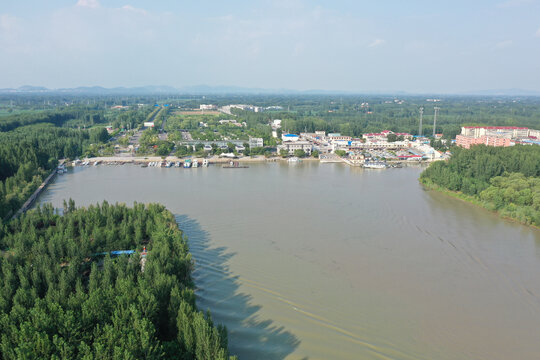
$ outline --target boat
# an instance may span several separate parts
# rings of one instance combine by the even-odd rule
[[[148,167],[149,164],[148,163],[144,163],[140,166],[144,168]]]
[[[387,166],[385,163],[381,162],[367,162],[365,163],[364,164],[364,168],[377,169],[383,169],[387,167]]]
[[[202,164],[203,167],[208,167],[209,163],[208,159],[204,158],[206,159],[203,159]]]
[[[181,164],[180,161],[176,161],[178,162],[175,162],[175,167],[178,168],[182,165]]]
[[[191,159],[186,159],[188,160],[185,160],[183,167],[186,168],[190,168],[192,164],[191,163]]]
[[[170,168],[172,166],[172,162],[168,161],[167,162],[165,166],[168,168]]]
[[[99,165],[100,161],[101,160],[98,160],[94,162],[93,166],[95,166]]]
[[[291,157],[290,159],[289,157],[287,161],[290,163],[296,163],[300,161],[302,161],[297,157]]]
[[[193,160],[192,165],[193,168],[198,168],[199,165],[197,160]]]
[[[242,165],[242,166],[238,163],[240,162],[230,161],[228,165],[223,166],[223,168],[248,168],[248,166]]]

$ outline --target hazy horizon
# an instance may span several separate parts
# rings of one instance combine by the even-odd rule
[[[415,94],[454,94],[516,88],[540,93],[540,17],[540,0],[478,1],[472,3],[463,1],[441,4],[425,1],[376,3],[349,1],[331,1],[271,0],[256,3],[240,0],[226,2],[180,3],[165,1],[149,3],[141,0],[53,0],[46,2],[31,0],[0,5],[0,64],[3,70],[0,88],[16,88],[24,85],[41,86],[53,89],[86,86],[101,86],[106,88],[163,85],[178,88],[201,85],[269,89],[340,91],[358,93],[380,93],[405,92]]]

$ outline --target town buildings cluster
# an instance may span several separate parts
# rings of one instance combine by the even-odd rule
[[[294,154],[296,150],[302,150],[307,154],[311,154],[314,150],[323,155],[337,152],[339,150],[345,151],[349,155],[349,159],[364,159],[364,157],[374,157],[383,158],[387,160],[427,160],[429,161],[443,159],[448,155],[436,150],[429,145],[429,139],[422,137],[414,138],[413,135],[406,133],[395,133],[389,130],[385,130],[380,133],[374,134],[365,134],[360,138],[356,138],[349,136],[345,136],[338,133],[327,133],[324,131],[317,131],[313,133],[300,133],[299,135],[286,133],[282,134],[281,139],[283,143],[277,146],[278,153],[285,149],[290,155]],[[394,135],[393,137],[396,141],[389,141],[389,135]]]

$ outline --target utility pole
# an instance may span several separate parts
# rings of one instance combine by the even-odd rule
[[[434,116],[433,133],[433,137],[435,137],[436,131],[436,123],[438,112],[441,109],[438,107],[434,107]]]
[[[420,115],[419,124],[419,132],[418,134],[421,138],[422,134],[422,128],[423,114],[424,108],[422,107],[420,107],[419,111]]]

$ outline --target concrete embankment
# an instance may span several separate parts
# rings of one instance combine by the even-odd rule
[[[203,159],[198,157],[184,158],[179,158],[175,156],[168,156],[164,158],[156,156],[140,157],[132,157],[112,156],[110,157],[95,157],[86,159],[92,166],[96,161],[100,164],[143,164],[151,162],[158,162],[163,160],[171,162],[181,161],[182,162],[187,159],[196,160],[200,163],[202,163]],[[267,158],[263,156],[234,158],[218,157],[213,157],[207,158],[210,164],[225,164],[231,161],[251,163],[264,162],[287,161],[287,160],[280,157]],[[313,158],[303,158],[302,161],[319,161],[319,159]]]
[[[57,173],[57,169],[56,166],[53,170],[42,183],[35,191],[27,200],[17,212],[13,215],[12,219],[17,217],[28,210],[50,182],[53,180]],[[64,161],[65,160],[60,160],[59,165],[63,165]]]

